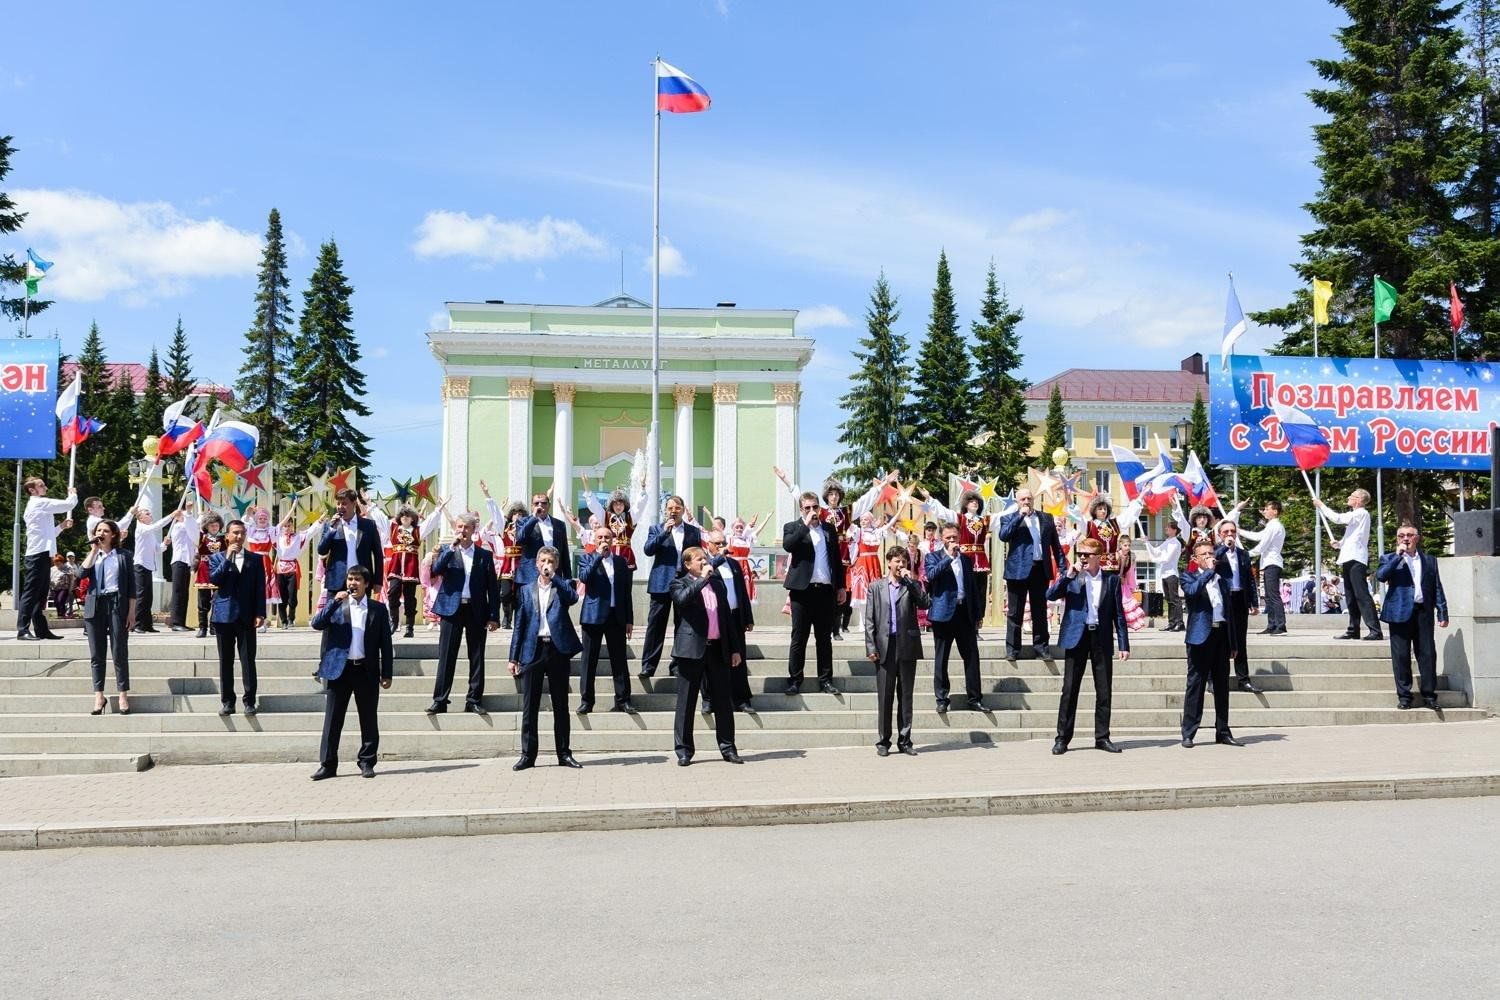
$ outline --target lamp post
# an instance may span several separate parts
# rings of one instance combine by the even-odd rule
[[[127,464],[129,484],[136,488],[135,506],[148,505],[154,517],[159,518],[164,514],[161,505],[163,480],[174,476],[177,470],[177,464],[170,460],[158,461],[159,447],[159,437],[149,435],[142,438],[142,457],[130,460]],[[159,577],[153,577],[153,607],[162,607],[165,584]]]

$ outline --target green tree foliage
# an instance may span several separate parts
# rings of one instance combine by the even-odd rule
[[[860,340],[861,349],[853,353],[860,367],[852,374],[850,389],[839,401],[847,419],[840,425],[840,442],[846,447],[839,460],[840,473],[848,483],[864,483],[893,469],[904,469],[910,441],[910,429],[906,424],[906,400],[912,372],[907,360],[908,339],[894,328],[901,311],[883,272],[874,284],[866,314],[867,335]]]
[[[165,372],[165,392],[169,403],[184,399],[192,392],[196,385],[191,366],[192,358],[181,317],[179,315],[167,355],[167,362]]]
[[[927,333],[917,360],[910,421],[913,430],[912,451],[909,474],[925,485],[934,497],[946,498],[948,474],[968,470],[974,459],[969,442],[976,430],[969,352],[960,331],[949,265],[945,253],[940,253]]]
[[[1022,358],[1018,328],[1024,317],[1023,309],[1012,305],[1005,291],[999,287],[995,265],[990,261],[979,319],[972,323],[974,366],[974,412],[980,434],[991,433],[990,437],[975,450],[975,462],[982,474],[999,478],[1003,490],[1024,480],[1031,457],[1029,453],[1031,425],[1025,421],[1025,393],[1030,384],[1019,375]]]
[[[1052,464],[1051,455],[1057,448],[1066,448],[1067,436],[1067,420],[1062,396],[1058,385],[1054,383],[1050,396],[1048,408],[1044,422],[1044,436],[1038,461],[1045,467],[1050,468]]]
[[[28,307],[24,295],[25,261],[17,258],[12,252],[0,256],[0,293],[12,286],[18,286],[20,294],[15,296],[0,295],[0,313],[15,321],[19,327]],[[20,231],[26,214],[18,211],[14,203],[4,191],[0,188],[0,237]],[[0,136],[0,184],[10,172],[10,157],[14,150],[11,136]],[[34,315],[46,309],[50,302],[40,299],[33,299],[29,306],[29,312]]]
[[[272,459],[280,463],[285,457],[284,433],[292,339],[294,332],[286,254],[279,211],[273,207],[269,215],[255,299],[255,315],[251,328],[246,332],[245,357],[235,384],[236,401],[246,421],[257,427],[260,433],[258,455],[263,459]]]
[[[158,350],[153,345],[147,365],[146,383],[138,407],[138,422],[137,433],[141,436],[159,436],[162,432],[162,414],[169,402],[175,402],[166,398]]]

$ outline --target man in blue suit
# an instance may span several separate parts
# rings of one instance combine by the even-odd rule
[[[256,634],[266,615],[266,585],[263,560],[260,555],[245,552],[245,523],[240,520],[232,520],[226,529],[223,550],[209,555],[209,581],[215,588],[210,615],[219,652],[221,717],[232,713],[235,699],[234,663],[237,651],[244,682],[244,715],[257,715]]]
[[[1390,626],[1390,647],[1399,709],[1411,708],[1412,654],[1414,646],[1420,677],[1420,690],[1425,708],[1437,710],[1434,618],[1439,628],[1448,626],[1448,610],[1436,558],[1420,550],[1420,536],[1414,525],[1404,522],[1396,533],[1397,549],[1381,558],[1377,571],[1377,580],[1388,585],[1379,618]]]
[[[632,572],[627,561],[613,552],[614,533],[611,527],[603,525],[594,531],[593,542],[595,551],[580,560],[579,580],[585,588],[580,620],[582,630],[581,699],[577,712],[581,715],[591,713],[595,698],[595,681],[601,646],[607,644],[614,687],[614,710],[635,714],[631,699],[626,642],[633,632]]]
[[[516,525],[515,536],[522,551],[514,575],[514,585],[517,589],[537,579],[536,558],[542,548],[551,547],[557,551],[561,569],[564,574],[571,571],[572,565],[568,545],[567,527],[564,521],[551,515],[551,490],[534,494],[531,499],[531,513]],[[503,525],[496,525],[496,532],[503,530]]]
[[[357,565],[346,572],[346,590],[334,594],[313,619],[312,627],[323,633],[317,677],[327,683],[324,721],[320,749],[320,768],[311,776],[314,781],[335,777],[338,765],[338,747],[351,694],[355,700],[362,739],[357,758],[362,777],[373,778],[379,743],[377,712],[379,689],[391,687],[393,671],[392,629],[388,609],[381,601],[369,599],[370,572]]]
[[[1055,756],[1065,753],[1073,735],[1078,697],[1085,668],[1091,668],[1096,694],[1095,721],[1095,747],[1110,753],[1122,752],[1110,739],[1110,724],[1114,641],[1117,636],[1121,661],[1129,660],[1129,637],[1122,601],[1118,574],[1104,573],[1101,568],[1102,545],[1097,539],[1085,538],[1078,543],[1079,564],[1052,585],[1046,595],[1048,600],[1064,600],[1064,613],[1060,630],[1060,644],[1065,651],[1065,667],[1056,736],[1052,751]]]
[[[946,713],[950,707],[948,660],[951,649],[956,644],[964,663],[967,706],[972,710],[987,711],[981,699],[981,682],[975,618],[976,609],[983,601],[972,563],[960,550],[958,526],[951,522],[943,525],[940,535],[943,548],[927,555],[925,562],[928,589],[932,600],[928,615],[934,637],[934,684],[937,712]]]
[[[1229,662],[1235,652],[1230,646],[1230,594],[1228,586],[1217,571],[1214,544],[1205,537],[1194,544],[1191,559],[1181,577],[1187,616],[1185,636],[1188,667],[1182,726],[1182,746],[1191,749],[1202,718],[1205,685],[1211,682],[1214,696],[1216,743],[1241,747],[1229,728]]]
[[[1022,488],[1016,492],[1017,510],[1000,518],[998,535],[1008,546],[1004,567],[1007,597],[1006,659],[1018,658],[1022,634],[1022,616],[1029,600],[1034,650],[1040,659],[1048,656],[1049,636],[1046,594],[1055,570],[1059,575],[1065,568],[1064,556],[1052,515],[1034,510],[1031,490]]]
[[[560,553],[549,545],[539,550],[535,561],[536,579],[518,591],[508,667],[512,676],[522,676],[523,714],[521,728],[521,755],[512,768],[517,771],[533,768],[539,747],[537,726],[544,681],[549,691],[554,724],[554,743],[559,765],[574,768],[582,767],[570,751],[570,723],[567,705],[571,660],[582,648],[567,610],[578,599],[574,581],[557,576]]]
[[[434,556],[430,572],[438,587],[432,610],[440,618],[439,659],[432,702],[426,710],[428,716],[446,712],[454,676],[460,640],[467,646],[469,669],[465,711],[482,716],[488,715],[483,705],[486,632],[497,630],[499,623],[499,603],[498,582],[492,552],[473,544],[479,516],[469,511],[455,521],[455,542],[441,547]]]
[[[649,526],[643,553],[652,559],[648,583],[649,607],[639,677],[644,680],[653,675],[662,656],[669,614],[672,607],[671,586],[682,564],[682,554],[687,548],[701,547],[701,532],[697,526],[685,522],[686,505],[682,498],[674,495],[667,499],[665,507],[666,519],[663,524]]]
[[[355,565],[363,566],[371,575],[371,588],[379,588],[382,579],[383,563],[383,545],[378,527],[374,521],[358,514],[359,495],[352,489],[342,489],[335,496],[336,515],[323,529],[317,549],[319,555],[325,557],[324,591],[330,595],[345,589],[345,576],[348,568]]]

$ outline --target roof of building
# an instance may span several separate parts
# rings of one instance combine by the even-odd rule
[[[1202,393],[1206,400],[1208,383],[1201,356],[1196,354],[1184,360],[1179,370],[1129,370],[1073,368],[1031,386],[1025,395],[1028,400],[1048,401],[1055,385],[1065,402],[1147,402],[1192,404],[1197,394]]]
[[[138,395],[144,394],[147,384],[147,368],[144,364],[136,362],[106,363],[107,380],[111,386],[116,385],[121,376],[129,379],[134,392]],[[200,383],[193,386],[192,395],[216,395],[222,402],[232,402],[232,394],[229,387],[211,383]],[[66,383],[71,380],[78,366],[77,361],[68,361],[62,367],[62,381]]]

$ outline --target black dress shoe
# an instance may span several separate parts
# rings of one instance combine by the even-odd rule
[[[638,714],[638,711],[631,701],[625,700],[615,706],[613,710],[624,712],[628,714]]]
[[[889,748],[884,745],[877,745],[876,748],[877,755],[881,757],[885,757],[889,755]]]
[[[373,764],[360,763],[359,768],[361,777],[366,778],[371,778],[375,777],[375,772]]]
[[[1184,748],[1193,748],[1195,744],[1192,737],[1182,738],[1181,745]]]
[[[336,776],[336,769],[325,766],[320,766],[311,776],[311,780],[318,781],[328,779]]]
[[[1238,681],[1238,689],[1241,691],[1254,694],[1260,693],[1260,690],[1250,679],[1246,678]]]
[[[206,629],[200,628],[197,632],[196,637],[201,639],[207,637],[207,633]]]
[[[1256,634],[1261,635],[1267,635],[1276,634],[1275,630],[1269,627],[1258,631]]]
[[[743,760],[736,750],[731,749],[722,753],[723,760],[729,763],[736,764],[744,764]]]
[[[902,744],[897,747],[900,754],[910,756],[917,756],[918,753],[911,744]]]
[[[1383,633],[1377,632],[1369,632],[1363,636],[1363,641],[1383,641],[1385,637],[1384,637]]]
[[[1033,652],[1037,658],[1046,660],[1052,658],[1049,646],[1043,645],[1033,646]]]
[[[790,683],[785,690],[785,694],[790,697],[800,695],[800,684]]]
[[[950,702],[946,700],[940,700],[936,702],[936,711],[940,714],[946,714],[949,710]]]
[[[967,707],[972,710],[982,712],[989,711],[980,698],[971,698],[967,700]]]
[[[49,631],[39,637],[44,640],[55,641],[60,641],[64,639],[64,637],[58,633]]]
[[[1357,633],[1352,633],[1347,632],[1338,634],[1333,637],[1336,640],[1352,640],[1360,638]]]
[[[1423,704],[1425,708],[1436,711],[1438,708],[1437,698],[1435,696],[1429,697],[1423,697]]]
[[[481,717],[488,717],[489,714],[482,704],[476,703],[465,704],[464,712],[475,714]]]
[[[711,714],[712,710],[710,703],[701,701],[699,710],[701,714],[707,715]]]
[[[677,762],[678,766],[685,767],[691,763],[691,759],[688,755],[679,754],[677,757]]]
[[[1398,698],[1397,708],[1401,710],[1410,710],[1413,704],[1410,698]]]
[[[18,632],[17,639],[21,641],[38,641],[39,638],[28,631],[24,632]]]
[[[1106,738],[1095,741],[1095,748],[1110,753],[1123,753],[1122,749]]]
[[[1238,747],[1244,747],[1243,743],[1237,739],[1231,734],[1221,734],[1216,737],[1216,744]]]
[[[559,766],[577,769],[584,767],[570,752],[558,756],[558,762]]]
[[[226,717],[232,714],[233,710],[233,703],[221,703],[218,715],[222,717]]]
[[[588,715],[592,710],[592,704],[585,702],[581,702],[575,710],[577,715]]]
[[[819,689],[822,693],[837,696],[841,692],[829,681],[824,680],[819,683]]]
[[[637,676],[641,680],[649,680],[654,674],[654,667],[653,669],[640,671]]]
[[[746,701],[735,706],[735,710],[742,713],[752,715],[757,714],[756,710],[750,702]]]
[[[252,717],[258,715],[258,706],[254,703],[246,703],[243,708],[243,714],[248,717]]]
[[[512,771],[520,771],[529,769],[535,766],[535,762],[533,758],[521,757],[513,764]]]
[[[1019,650],[1007,648],[1003,657],[1007,660],[1013,661],[1019,659]]]
[[[408,625],[405,629],[403,634],[404,638],[414,638],[414,630],[412,625]]]
[[[1060,738],[1055,740],[1050,751],[1054,755],[1063,755],[1067,750],[1067,745]]]
[[[447,710],[447,706],[445,703],[433,702],[424,710],[427,715],[445,714]]]

